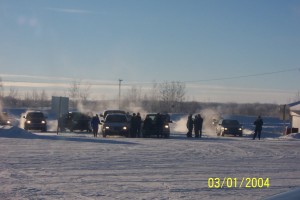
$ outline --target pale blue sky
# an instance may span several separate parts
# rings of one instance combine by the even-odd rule
[[[161,81],[196,81],[187,85],[187,95],[189,99],[204,101],[218,101],[286,103],[294,98],[299,89],[300,63],[300,1],[296,0],[205,0],[65,0],[0,0],[0,76],[6,86],[22,87],[11,82],[21,81],[37,83],[41,82],[54,83],[75,79],[88,81],[92,84],[100,84],[93,87],[93,92],[100,94],[107,91],[106,85],[100,83],[116,84],[118,79],[122,77],[124,85],[138,82],[142,87],[144,82]],[[266,75],[229,79],[222,78],[235,77],[284,71],[288,71]],[[27,75],[32,77],[24,77],[15,75]]]

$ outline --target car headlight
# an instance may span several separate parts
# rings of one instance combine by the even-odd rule
[[[169,127],[169,125],[165,125],[164,128],[168,129]]]
[[[31,121],[29,120],[25,122],[28,124],[31,124]]]
[[[242,129],[243,128],[239,128],[240,132]]]
[[[105,129],[109,129],[109,126],[105,126]]]
[[[123,130],[127,130],[127,127],[125,126],[124,125]]]
[[[9,120],[5,123],[10,124],[11,122]]]
[[[43,120],[40,122],[43,124],[47,123]]]

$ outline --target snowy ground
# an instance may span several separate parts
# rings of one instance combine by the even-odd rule
[[[296,188],[300,186],[300,147],[299,133],[283,137],[274,136],[254,141],[249,136],[241,137],[217,137],[207,131],[203,139],[186,139],[183,133],[173,134],[170,139],[164,139],[120,138],[116,137],[106,138],[93,138],[91,134],[75,133],[62,133],[57,136],[55,132],[45,133],[31,133],[17,127],[0,127],[0,195],[1,199],[138,199],[262,199],[269,196]],[[208,188],[208,178],[217,177],[222,179],[225,177],[236,178],[240,181],[244,177],[270,178],[270,187],[248,189],[244,187],[215,189]]]

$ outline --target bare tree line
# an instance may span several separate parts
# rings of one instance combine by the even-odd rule
[[[192,101],[186,101],[185,97],[186,91],[185,83],[173,81],[171,82],[153,83],[151,88],[144,89],[140,86],[133,86],[122,93],[121,108],[128,111],[134,111],[134,108],[138,108],[146,112],[162,112],[185,113],[197,113],[205,109],[212,109],[223,114],[240,115],[256,115],[258,114],[272,116],[280,116],[279,106],[276,104],[263,104],[257,103],[251,104],[229,103],[215,103],[213,102],[207,103]],[[47,94],[45,90],[40,91],[34,90],[25,93],[22,99],[17,88],[10,87],[4,96],[4,86],[0,77],[0,100],[4,108],[5,107],[30,107],[32,108],[49,107],[51,104],[50,100],[51,96]],[[91,86],[89,83],[85,83],[75,80],[70,83],[64,95],[70,98],[70,105],[75,108],[80,104],[82,106],[87,110],[104,109],[117,102],[114,100],[90,100]]]

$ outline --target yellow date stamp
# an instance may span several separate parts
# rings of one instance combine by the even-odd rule
[[[270,180],[269,178],[255,177],[244,177],[240,178],[234,177],[221,177],[223,178],[215,177],[210,177],[212,178],[208,178],[207,185],[208,183],[208,188],[220,189],[223,188],[247,188],[251,189],[258,188],[269,188],[270,186]]]

